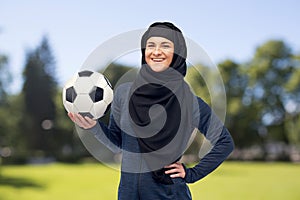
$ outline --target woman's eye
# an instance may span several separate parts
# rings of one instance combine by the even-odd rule
[[[154,47],[156,45],[153,43],[147,43],[147,47]]]

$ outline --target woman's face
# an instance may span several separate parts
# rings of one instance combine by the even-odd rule
[[[147,63],[153,71],[158,72],[160,72],[166,70],[170,65],[172,61],[174,52],[174,43],[171,41],[165,38],[161,37],[151,37],[147,40],[146,44],[145,55],[145,59]]]

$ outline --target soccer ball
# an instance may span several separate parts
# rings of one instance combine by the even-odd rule
[[[87,116],[93,119],[97,119],[102,117],[109,109],[113,98],[113,90],[111,85],[107,78],[102,74],[94,71],[84,70],[75,74],[71,79],[67,81],[63,89],[62,97],[63,99],[63,104],[67,112],[75,113],[79,113],[83,116]]]

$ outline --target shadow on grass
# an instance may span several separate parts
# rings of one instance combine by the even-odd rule
[[[45,187],[41,184],[39,184],[32,180],[26,178],[16,177],[2,176],[4,175],[0,176],[0,187],[3,186],[8,186],[16,188],[21,188],[28,187],[41,189]],[[0,199],[1,200],[1,197]]]

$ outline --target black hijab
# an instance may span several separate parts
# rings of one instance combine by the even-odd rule
[[[164,173],[163,167],[168,164],[174,163],[180,159],[185,149],[191,134],[193,96],[184,80],[187,68],[186,63],[187,47],[182,33],[174,24],[167,22],[157,22],[152,24],[144,34],[141,40],[142,62],[142,66],[130,90],[129,113],[132,121],[131,125],[136,133],[141,152],[148,165],[153,173],[153,178],[158,181],[165,184],[173,184],[172,179]],[[174,53],[172,61],[168,69],[161,72],[154,72],[148,65],[145,60],[145,54],[146,42],[151,37],[162,37],[174,42]]]

